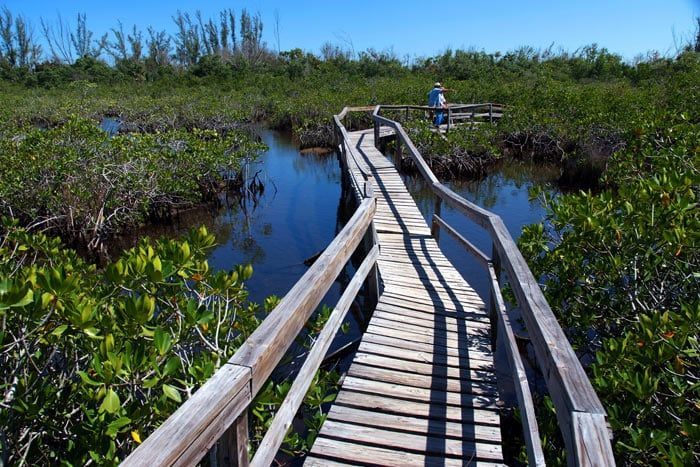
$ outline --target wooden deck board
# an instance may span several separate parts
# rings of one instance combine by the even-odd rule
[[[371,129],[348,133],[355,158],[347,163],[356,180],[364,180],[360,169],[373,176],[377,210],[374,219],[380,251],[378,265],[383,289],[376,308],[335,401],[306,461],[306,465],[502,465],[501,437],[497,404],[498,395],[490,341],[490,322],[483,301],[454,268],[431,236],[429,227],[390,161],[374,148],[374,137]]]

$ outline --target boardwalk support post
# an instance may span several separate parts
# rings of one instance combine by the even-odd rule
[[[491,327],[492,330],[491,339],[492,348],[495,352],[498,336],[498,312],[499,314],[498,303],[495,290],[491,290],[490,297],[490,306],[489,304]],[[496,281],[493,285],[493,287],[500,287],[501,283],[501,263],[498,251],[494,244],[492,251],[492,259],[491,261],[495,276]]]
[[[379,148],[380,140],[380,128],[381,124],[379,122],[375,121],[374,122],[374,144],[376,148]]]
[[[218,467],[246,467],[249,465],[248,448],[248,412],[244,411],[236,420],[232,426],[222,435],[216,446],[216,458]]]
[[[440,232],[440,225],[435,217],[436,216],[441,216],[441,209],[442,199],[438,196],[436,196],[434,211],[434,216],[432,221],[431,230],[431,235],[435,238],[436,242],[439,242]]]
[[[401,140],[397,135],[395,142],[395,165],[398,171],[401,172],[402,168],[402,144]]]
[[[375,263],[367,276],[368,298],[372,304],[376,304],[379,298],[380,292],[380,277],[378,267],[375,261]],[[366,251],[371,251],[374,247],[378,247],[378,240],[377,233],[374,221],[371,222],[366,234],[367,242]],[[373,177],[369,176],[365,183],[364,198],[374,198]]]

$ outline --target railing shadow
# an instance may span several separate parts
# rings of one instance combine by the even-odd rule
[[[477,426],[480,421],[475,416],[475,410],[494,408],[497,396],[493,388],[495,384],[492,371],[483,371],[483,365],[474,365],[472,354],[490,353],[490,338],[488,334],[469,328],[467,318],[477,310],[484,314],[484,305],[473,290],[472,303],[465,307],[463,297],[469,287],[463,280],[456,283],[445,275],[439,264],[446,259],[434,250],[439,245],[430,235],[411,234],[409,228],[403,223],[399,207],[394,203],[388,189],[367,153],[362,148],[366,135],[361,135],[354,149],[375,179],[375,192],[381,193],[388,208],[397,220],[397,224],[404,233],[402,237],[405,252],[422,260],[412,262],[412,267],[405,266],[406,277],[420,280],[433,309],[432,318],[427,312],[419,321],[426,321],[426,328],[432,327],[431,376],[426,446],[417,450],[427,453],[425,465],[440,465],[439,459],[455,457],[454,442],[448,450],[448,440],[461,442],[460,456],[466,454],[476,458],[478,434]],[[448,429],[448,421],[455,420],[451,408],[458,408],[460,429],[458,433]],[[475,381],[475,375],[491,380],[491,384]],[[387,290],[391,290],[393,281],[387,276]],[[450,369],[455,366],[459,369],[456,375]],[[438,262],[433,255],[440,255]],[[412,329],[404,323],[404,329]]]

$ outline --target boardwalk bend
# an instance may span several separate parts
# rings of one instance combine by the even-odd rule
[[[531,465],[545,465],[527,378],[501,294],[501,277],[505,275],[514,294],[548,390],[553,401],[570,465],[605,466],[614,464],[605,412],[585,373],[524,260],[500,218],[460,197],[438,181],[402,128],[399,120],[431,109],[412,106],[345,108],[334,120],[342,167],[359,205],[351,219],[311,267],[229,361],[125,460],[124,466],[192,465],[207,455],[214,465],[270,465],[319,367],[350,306],[364,283],[377,304],[335,401],[306,461],[306,465],[503,465],[503,447],[511,441],[502,435],[492,351],[496,333],[504,344],[521,414],[523,436]],[[367,253],[310,351],[253,459],[248,457],[248,407],[357,248]],[[398,161],[402,153],[411,157],[436,196],[435,216],[428,227],[392,162],[377,149],[381,138],[395,138]],[[488,308],[440,250],[438,241],[441,231],[450,235],[481,265],[491,284]],[[465,215],[489,234],[494,246],[490,256],[477,248],[440,217],[442,202]],[[502,108],[492,103],[451,106],[445,132],[455,123],[491,122],[501,116]],[[349,132],[344,123],[357,112],[372,113],[373,128]]]

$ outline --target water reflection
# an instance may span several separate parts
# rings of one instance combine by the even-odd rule
[[[265,185],[265,193],[255,202],[244,196],[236,207],[227,208],[219,217],[219,222],[230,225],[227,237],[218,239],[219,245],[210,256],[210,266],[219,269],[230,269],[234,264],[251,263],[255,273],[248,284],[251,300],[259,302],[272,293],[282,297],[307,270],[303,262],[327,246],[335,236],[340,198],[340,169],[335,156],[302,155],[288,136],[274,131],[261,129],[259,133],[270,149],[247,170],[250,176],[257,173]],[[328,303],[334,303],[339,295],[337,284],[327,297]]]
[[[121,126],[121,120],[117,118],[111,117],[104,117],[100,123],[99,127],[106,132],[109,136],[113,136],[117,134]]]

